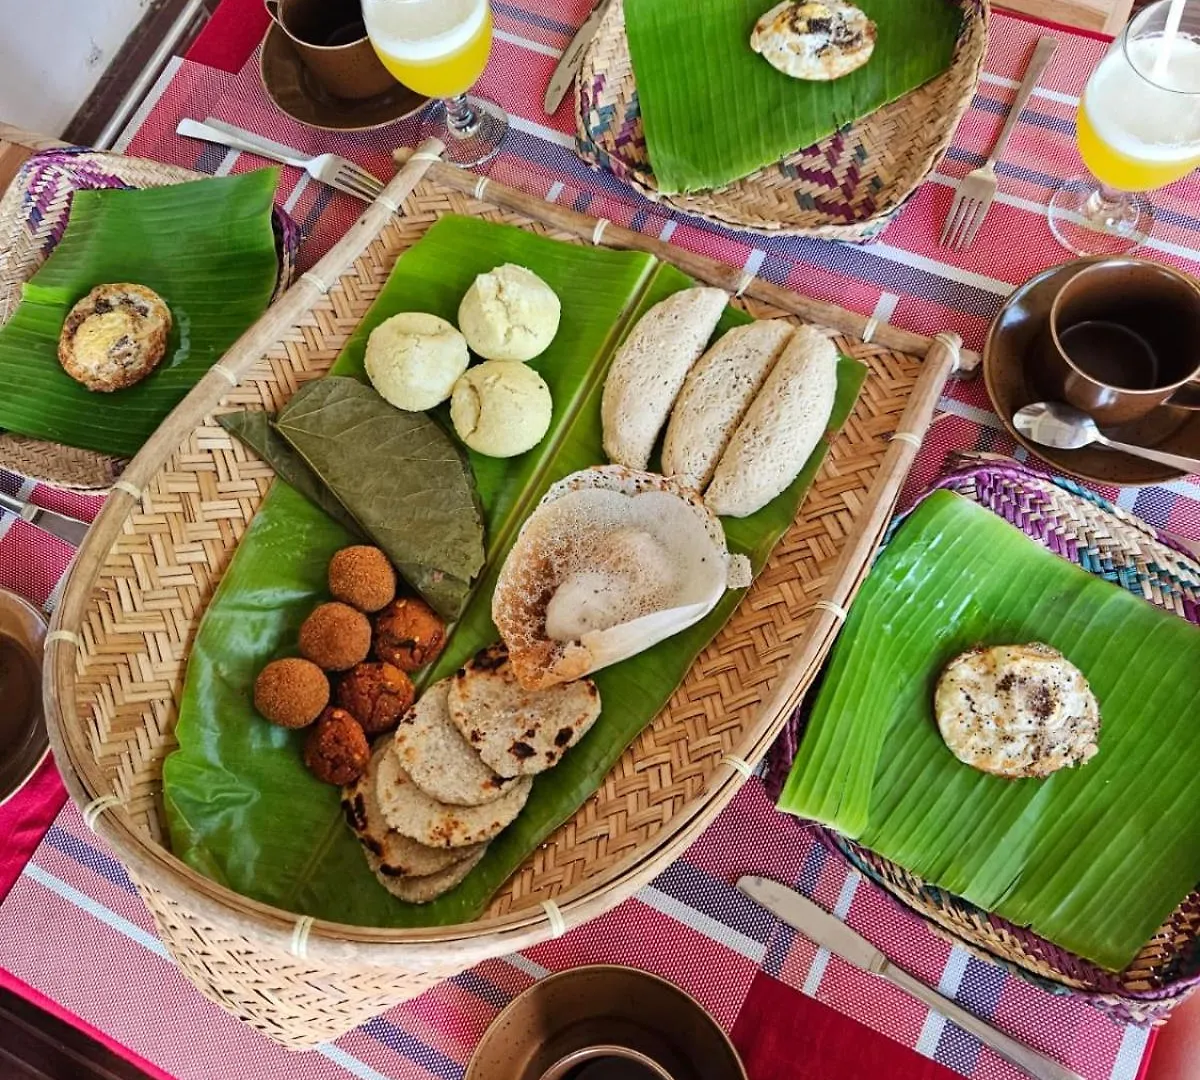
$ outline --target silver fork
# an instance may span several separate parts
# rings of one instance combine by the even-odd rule
[[[1058,43],[1054,37],[1048,35],[1040,38],[1006,121],[991,154],[983,166],[970,172],[959,181],[952,206],[947,216],[939,244],[961,250],[970,246],[988,213],[996,194],[998,185],[995,167],[1002,155],[1028,101],[1055,53]]]
[[[203,123],[187,118],[180,121],[176,129],[177,134],[210,142],[232,149],[253,153],[266,158],[304,169],[315,179],[329,186],[367,202],[371,202],[382,192],[384,184],[357,164],[340,156],[326,153],[311,158],[283,144],[276,143],[255,134],[211,118]]]

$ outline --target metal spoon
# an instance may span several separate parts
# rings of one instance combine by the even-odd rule
[[[1068,404],[1057,402],[1039,402],[1025,407],[1016,412],[1013,418],[1014,425],[1022,435],[1041,445],[1057,449],[1074,450],[1097,444],[1192,474],[1200,472],[1200,460],[1153,449],[1119,442],[1110,439],[1101,433],[1092,417]]]

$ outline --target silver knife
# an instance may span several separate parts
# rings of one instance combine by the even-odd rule
[[[1039,1080],[1082,1080],[1079,1074],[999,1031],[908,973],[892,964],[882,952],[840,920],[794,890],[774,881],[756,876],[745,876],[738,881],[737,889],[811,940],[869,974],[881,977],[902,989],[971,1034],[1001,1057]]]
[[[10,511],[36,527],[56,536],[76,548],[80,546],[89,527],[88,523],[53,511],[42,508],[4,493],[0,491],[0,508]]]
[[[555,113],[581,66],[584,54],[596,33],[600,23],[612,0],[600,0],[577,32],[560,59],[551,77],[543,102],[544,112],[548,115]]]

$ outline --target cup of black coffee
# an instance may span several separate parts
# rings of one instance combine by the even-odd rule
[[[360,0],[264,0],[269,14],[290,41],[311,74],[334,96],[352,100],[369,98],[395,87],[396,81],[382,65],[367,36]]]
[[[1043,349],[1045,384],[1052,389],[1060,388],[1063,399],[1092,416],[1101,427],[1112,427],[1136,421],[1162,405],[1200,410],[1200,286],[1189,277],[1169,267],[1148,260],[1124,257],[1099,260],[1079,271],[1062,287],[1053,303]]]

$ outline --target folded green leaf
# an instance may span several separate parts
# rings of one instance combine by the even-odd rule
[[[866,580],[833,653],[779,807],[800,816],[820,820],[926,879],[1107,968],[1122,970],[1200,878],[1200,748],[1189,723],[1200,705],[1200,630],[1032,543],[999,517],[949,492],[928,497],[895,534]],[[943,744],[932,713],[933,686],[945,663],[971,646],[1031,642],[1052,644],[1083,671],[1099,701],[1102,719],[1098,756],[1084,766],[1060,771],[1049,778],[1012,781],[982,773],[958,761]]]
[[[217,415],[217,422],[251,449],[273,469],[274,473],[315,506],[324,511],[350,533],[364,537],[361,527],[307,464],[301,455],[289,445],[287,441],[274,430],[270,414],[259,409]]]
[[[143,190],[80,191],[75,194],[66,231],[50,257],[26,285],[20,307],[0,330],[0,386],[20,389],[0,394],[0,426],[13,432],[119,456],[132,456],[188,391],[265,310],[277,279],[278,265],[271,219],[278,169],[265,169],[250,173]],[[113,393],[90,392],[64,372],[57,359],[58,338],[69,309],[96,285],[124,282],[143,284],[160,294],[172,311],[173,323],[167,353],[158,368],[141,383]]]
[[[782,74],[751,50],[749,40],[756,20],[773,5],[771,0],[699,0],[693,3],[673,3],[660,0],[624,0],[626,27],[647,146],[658,189],[670,194],[722,186],[817,142],[929,81],[949,67],[962,21],[962,9],[950,0],[857,0],[857,5],[878,25],[878,41],[871,61],[855,72],[831,82],[801,81]]]
[[[396,410],[368,386],[352,378],[331,376],[302,386],[275,420],[274,426],[416,589],[449,620],[458,617],[467,586],[484,564],[484,537],[482,516],[471,467],[462,449],[437,423],[424,414]]]

